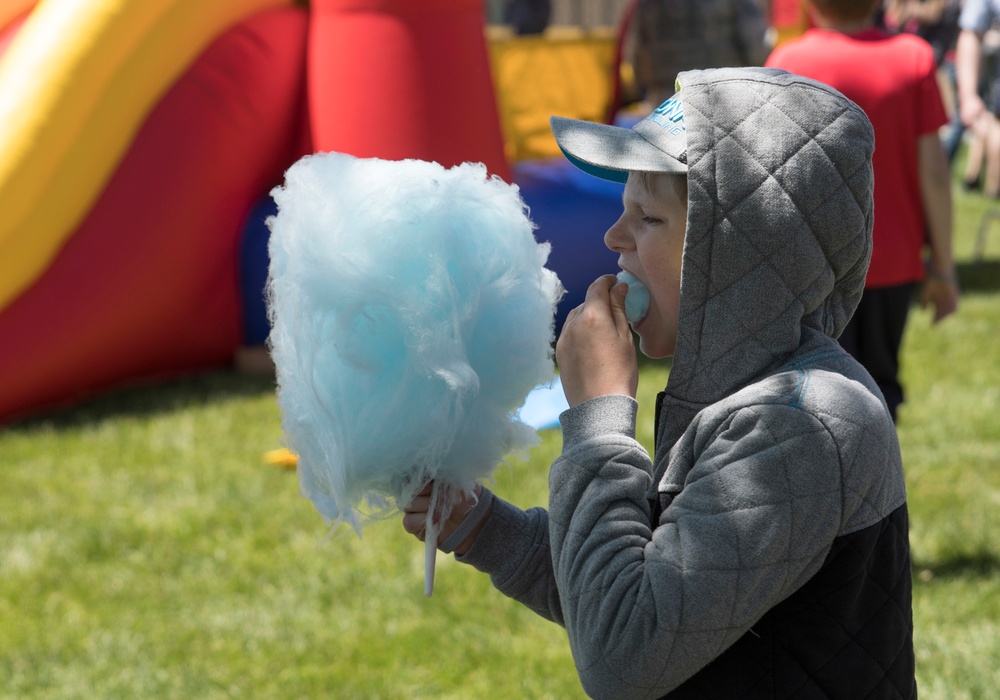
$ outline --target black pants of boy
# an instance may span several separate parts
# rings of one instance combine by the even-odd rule
[[[856,311],[839,339],[841,346],[863,365],[876,382],[884,396],[893,420],[896,420],[898,406],[904,401],[904,391],[899,378],[899,354],[907,318],[917,284],[909,283],[903,285],[880,288],[866,288]]]

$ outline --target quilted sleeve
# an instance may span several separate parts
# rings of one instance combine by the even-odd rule
[[[492,515],[486,522],[467,553],[455,558],[489,575],[494,586],[500,591],[542,616],[561,625],[565,624],[551,556],[548,513],[539,507],[524,511],[495,496]],[[578,434],[592,435],[599,441],[610,440],[612,444],[625,440],[633,458],[641,465],[635,473],[635,489],[647,493],[651,486],[651,461],[642,446],[633,439],[638,404],[632,397],[611,395],[594,398],[561,414],[564,446]],[[647,539],[649,534],[649,513],[647,508],[645,518]]]
[[[649,478],[641,447],[627,436],[570,435],[572,445],[553,467],[550,478],[550,543],[565,624],[581,681],[590,696],[604,698],[655,698],[669,692],[729,647],[767,611],[808,580],[819,568],[841,526],[839,454],[829,434],[815,418],[794,406],[746,406],[710,427],[695,428],[681,441],[671,458],[691,462],[681,491],[663,513],[656,529],[651,532],[645,486]]]
[[[524,511],[502,499],[494,496],[492,516],[487,520],[467,553],[463,555],[455,555],[457,560],[488,574],[494,587],[505,595],[521,603],[544,618],[563,624],[558,593],[552,573],[552,563],[548,545],[547,512],[539,507]]]

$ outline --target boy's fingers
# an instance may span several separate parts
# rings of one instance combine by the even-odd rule
[[[626,303],[626,297],[628,290],[627,284],[621,283],[617,283],[610,289],[610,303],[612,314],[618,321],[627,324]]]
[[[586,299],[585,303],[595,299],[606,299],[612,287],[617,283],[617,278],[613,275],[603,275],[594,281],[588,288],[586,295]]]
[[[403,513],[426,513],[430,506],[430,496],[416,495],[410,503],[403,508]]]
[[[617,276],[608,274],[598,278],[588,287],[585,298],[584,303],[572,310],[567,316],[567,324],[587,312],[588,308],[594,310],[610,309],[614,318],[615,314],[615,294],[613,290],[617,283]],[[624,293],[627,289],[622,290],[622,295],[618,302],[621,308],[621,312],[624,319]]]
[[[426,520],[425,514],[411,513],[403,515],[402,522],[404,530],[409,533],[415,535],[424,527]]]
[[[403,508],[404,512],[408,512],[415,511],[421,508],[426,512],[433,487],[433,482],[430,482],[413,496],[410,503]]]

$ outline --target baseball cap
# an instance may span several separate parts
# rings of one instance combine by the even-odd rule
[[[606,180],[625,183],[629,171],[643,171],[657,173],[687,173],[687,142],[682,103],[676,94],[656,108],[653,112],[630,128],[559,117],[550,117],[551,128],[561,150],[574,165],[585,172]]]

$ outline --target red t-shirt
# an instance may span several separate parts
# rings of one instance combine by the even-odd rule
[[[872,121],[876,142],[873,164],[875,182],[873,252],[866,283],[868,287],[892,286],[924,279],[922,252],[926,238],[926,223],[919,182],[917,144],[919,137],[936,132],[947,120],[935,75],[936,67],[932,49],[926,41],[910,34],[889,35],[877,29],[870,29],[851,35],[828,30],[810,29],[801,37],[778,46],[767,59],[767,66],[784,69],[825,83],[837,89],[860,106]]]

